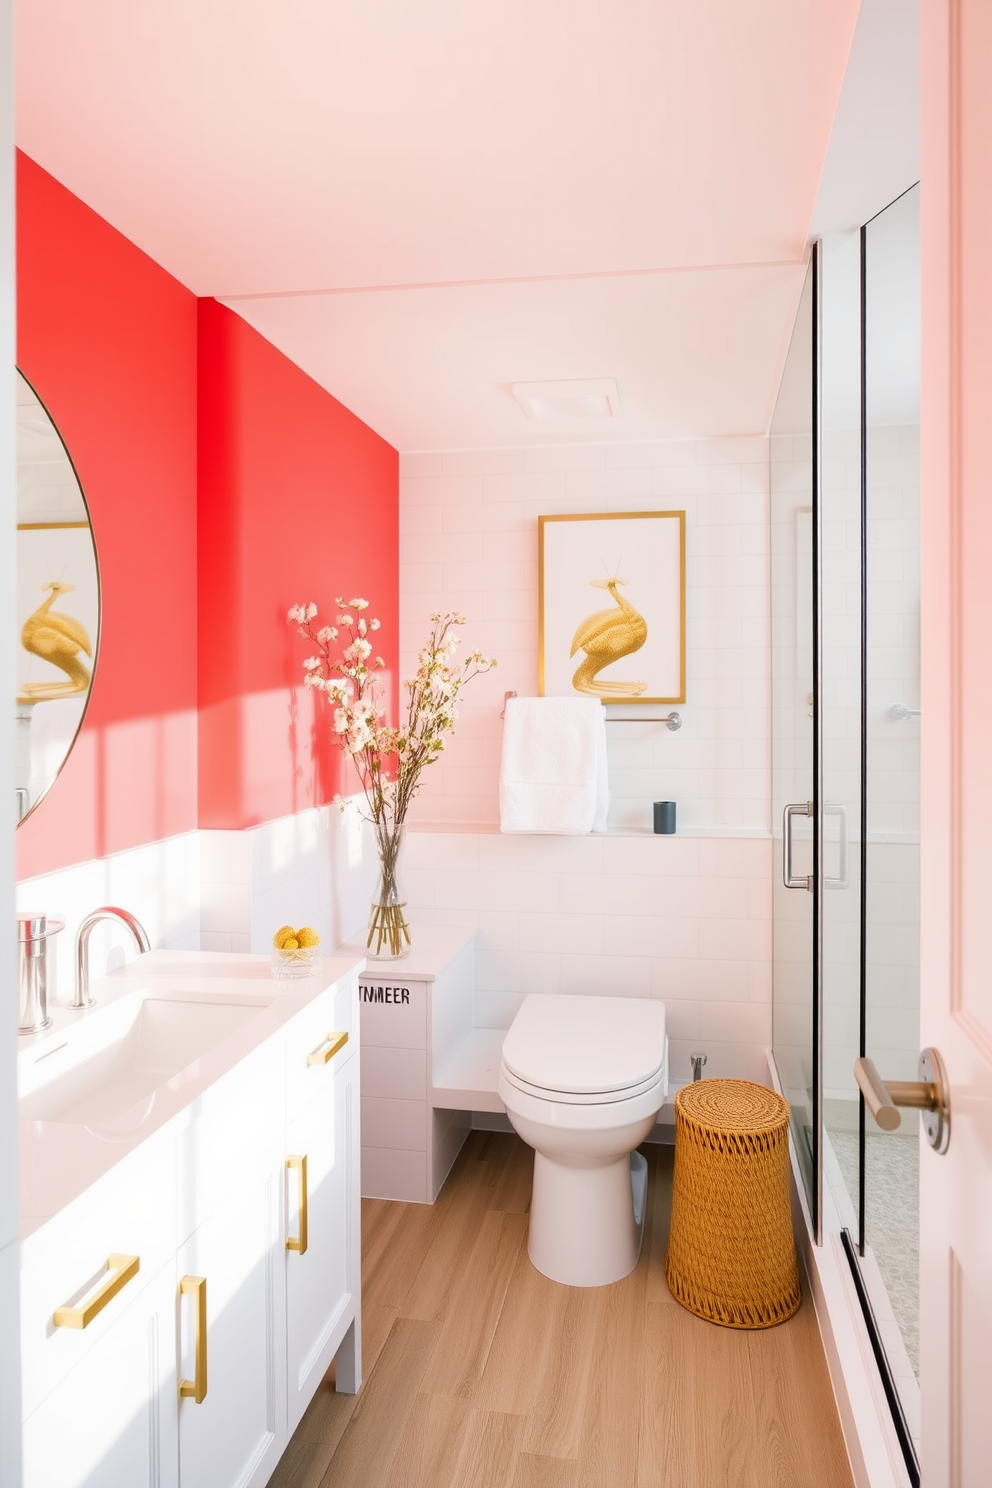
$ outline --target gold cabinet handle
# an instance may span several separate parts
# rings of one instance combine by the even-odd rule
[[[138,1272],[140,1267],[139,1257],[115,1253],[109,1256],[106,1263],[107,1279],[84,1307],[64,1305],[56,1309],[53,1320],[56,1327],[83,1329],[95,1318]]]
[[[329,1033],[318,1048],[310,1052],[307,1057],[307,1065],[327,1064],[340,1049],[348,1042],[349,1035],[346,1031],[341,1033],[333,1032]]]
[[[201,1404],[207,1395],[207,1305],[206,1278],[186,1275],[180,1281],[180,1296],[193,1296],[196,1302],[195,1323],[195,1363],[194,1380],[180,1379],[179,1394],[181,1398],[192,1398],[195,1404]]]
[[[307,1251],[308,1241],[308,1197],[307,1174],[307,1155],[291,1155],[286,1160],[287,1170],[297,1170],[299,1186],[299,1237],[286,1236],[285,1246],[287,1250],[303,1255]]]

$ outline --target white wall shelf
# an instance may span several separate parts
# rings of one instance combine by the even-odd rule
[[[504,1112],[505,1108],[497,1089],[503,1043],[507,1032],[503,1029],[473,1028],[446,1066],[435,1076],[432,1089],[432,1101],[435,1108],[496,1112]]]

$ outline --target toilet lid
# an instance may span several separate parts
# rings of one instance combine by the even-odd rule
[[[546,994],[527,995],[507,1034],[503,1046],[503,1064],[518,1079],[543,1090],[594,1095],[628,1090],[649,1083],[659,1073],[665,1061],[665,1008],[662,1002],[646,999]]]

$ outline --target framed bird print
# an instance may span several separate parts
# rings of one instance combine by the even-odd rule
[[[539,516],[539,622],[538,691],[541,696],[590,695],[612,703],[682,703],[686,698],[685,633],[685,511]]]

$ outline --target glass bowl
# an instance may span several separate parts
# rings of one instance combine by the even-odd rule
[[[301,947],[288,950],[273,948],[271,952],[271,974],[273,978],[281,980],[306,978],[314,973],[317,969],[320,957],[320,945],[310,947]]]

